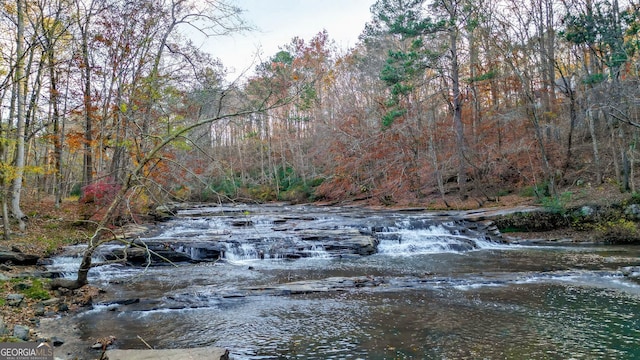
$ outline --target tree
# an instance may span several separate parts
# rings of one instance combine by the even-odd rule
[[[227,114],[222,114],[209,118],[202,119],[190,125],[178,129],[164,136],[160,137],[159,142],[139,161],[135,167],[127,172],[125,176],[125,180],[119,188],[118,192],[109,205],[105,214],[98,224],[97,229],[89,240],[88,244],[88,248],[84,251],[81,264],[78,270],[78,274],[77,279],[72,281],[60,280],[52,282],[53,287],[64,287],[72,289],[82,287],[88,283],[88,272],[92,268],[103,264],[92,264],[92,257],[97,248],[103,244],[112,241],[114,233],[109,226],[119,215],[117,210],[127,198],[127,194],[137,186],[142,186],[147,178],[146,167],[154,162],[160,161],[159,154],[163,150],[170,144],[183,136],[193,130],[211,123],[229,118],[240,117],[246,116],[253,113],[270,110],[287,102],[281,99],[275,103],[265,102],[261,108],[250,108]]]
[[[83,104],[82,109],[84,121],[84,131],[82,177],[82,182],[83,186],[87,186],[93,182],[94,162],[93,150],[94,134],[93,124],[95,120],[95,106],[93,102],[92,69],[94,63],[90,51],[90,45],[91,27],[95,16],[105,9],[101,0],[93,0],[89,1],[75,0],[76,27],[79,34],[80,48],[80,56],[78,60],[78,67],[81,75],[82,93]]]
[[[590,125],[590,133],[593,140],[593,155],[595,163],[600,164],[600,156],[594,122],[601,113],[607,121],[611,140],[609,144],[617,178],[624,191],[632,190],[633,184],[631,173],[633,167],[630,163],[634,158],[633,154],[636,147],[634,136],[625,127],[613,126],[613,122],[629,123],[630,119],[635,118],[632,114],[634,106],[630,106],[637,84],[633,81],[627,81],[628,75],[637,76],[637,71],[629,71],[627,67],[640,48],[637,38],[640,31],[638,26],[639,12],[637,5],[629,4],[621,8],[618,1],[577,1],[565,3],[565,14],[563,18],[563,27],[559,33],[562,38],[572,45],[582,50],[583,66],[583,75],[580,81],[587,86],[587,97],[591,106],[586,110]],[[598,167],[598,182],[602,181],[602,174]],[[606,97],[598,96],[604,92],[608,93]]]
[[[59,53],[61,48],[64,48],[64,42],[70,40],[70,35],[67,29],[68,25],[62,20],[62,14],[69,11],[61,1],[49,2],[50,9],[45,8],[45,4],[38,4],[38,26],[42,36],[39,37],[40,46],[42,47],[44,60],[49,79],[49,103],[51,110],[49,111],[52,125],[52,132],[51,136],[54,150],[53,153],[54,173],[53,190],[55,198],[55,206],[59,207],[62,201],[63,155],[64,132],[63,130],[65,117],[61,109],[62,88],[60,88],[62,68]],[[47,10],[51,10],[49,14]]]
[[[26,53],[24,49],[24,34],[25,0],[17,0],[16,14],[17,18],[16,47],[15,85],[14,88],[15,93],[16,119],[16,134],[15,169],[16,173],[12,186],[12,211],[13,215],[19,222],[21,232],[26,228],[25,219],[26,215],[21,210],[20,202],[25,162],[25,104],[26,80],[24,70]]]
[[[470,7],[464,1],[438,0],[428,5],[424,0],[380,0],[372,8],[378,24],[391,34],[400,36],[404,44],[404,48],[389,52],[389,58],[381,73],[381,77],[391,88],[390,110],[383,119],[383,125],[388,126],[397,118],[404,115],[406,110],[399,106],[399,97],[406,97],[415,88],[415,81],[420,79],[426,69],[433,69],[441,75],[447,89],[442,89],[447,100],[455,131],[458,167],[457,180],[461,196],[466,198],[467,168],[464,122],[462,120],[463,101],[460,88],[460,77],[461,69],[459,61],[460,51],[459,47],[461,26],[466,21]]]
[[[100,137],[112,137],[113,140],[103,139],[103,146],[113,146],[111,170],[118,185],[118,190],[102,216],[83,256],[76,280],[71,282],[62,281],[57,285],[75,288],[86,284],[89,269],[93,267],[92,255],[101,244],[112,240],[110,226],[116,222],[121,215],[122,206],[132,194],[151,189],[153,171],[164,168],[158,165],[172,161],[162,155],[170,144],[182,139],[193,130],[224,119],[244,117],[257,112],[266,111],[286,103],[286,98],[267,98],[253,106],[244,107],[236,96],[231,106],[220,106],[216,114],[206,118],[191,117],[191,121],[163,111],[171,97],[162,96],[169,92],[187,92],[190,87],[184,85],[190,71],[194,76],[212,62],[190,45],[184,46],[168,40],[173,36],[178,36],[179,25],[193,26],[207,35],[222,34],[243,28],[239,22],[239,9],[220,1],[197,3],[183,0],[170,2],[165,8],[154,2],[139,4],[126,3],[121,7],[111,4],[112,13],[100,12],[106,21],[102,23],[105,27],[100,35],[96,35],[98,44],[105,53],[101,54],[94,51],[95,56],[102,59],[107,66],[100,73],[106,81],[99,87],[103,93],[103,120],[112,119],[109,123],[104,122]],[[83,104],[87,104],[87,90]],[[86,67],[86,56],[82,55],[84,63]],[[84,75],[85,85],[89,77]]]

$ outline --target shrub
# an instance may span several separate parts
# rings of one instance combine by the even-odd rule
[[[249,189],[249,192],[252,198],[256,200],[261,202],[265,202],[272,201],[277,199],[276,193],[274,189],[268,185],[259,185]]]
[[[82,188],[82,195],[79,200],[81,204],[81,215],[83,219],[87,220],[91,219],[95,220],[99,220],[106,208],[115,198],[121,186],[111,177],[108,177],[88,185]]]
[[[280,200],[287,201],[293,203],[301,203],[309,201],[312,197],[309,188],[304,186],[301,184],[297,186],[292,187],[285,191],[280,192],[279,197]]]
[[[94,203],[101,206],[107,205],[113,201],[121,186],[115,182],[113,178],[109,177],[83,187],[82,190],[82,195],[79,200],[80,203],[88,204],[89,203]]]
[[[640,232],[636,224],[632,221],[625,219],[618,219],[601,223],[595,226],[597,240],[612,244],[635,244],[640,243]]]
[[[565,214],[567,210],[566,205],[571,199],[574,194],[571,192],[565,192],[556,197],[551,196],[547,196],[540,198],[540,202],[544,208],[548,211],[555,213],[561,214]]]
[[[82,187],[80,183],[75,183],[72,187],[72,188],[69,195],[73,197],[81,197],[82,193]]]
[[[238,196],[238,192],[241,185],[240,180],[230,177],[226,177],[219,181],[215,181],[205,188],[200,194],[200,201],[218,201],[220,197],[234,199]]]
[[[319,177],[318,177],[311,179],[311,180],[309,184],[312,188],[315,188],[319,186],[324,182],[325,178]]]
[[[522,188],[519,193],[520,193],[520,196],[527,197],[534,197],[535,195],[535,188],[532,186],[527,186],[523,188]]]
[[[636,192],[635,192],[633,193],[632,193],[630,198],[626,201],[625,201],[624,205],[640,204],[640,193]]]
[[[171,193],[171,197],[176,200],[179,201],[186,201],[192,198],[192,191],[190,187],[185,185],[181,185],[173,190]]]
[[[534,211],[532,212],[519,212],[499,217],[495,219],[495,223],[501,232],[535,232],[546,231],[563,228],[569,225],[567,217],[560,213],[547,211]]]

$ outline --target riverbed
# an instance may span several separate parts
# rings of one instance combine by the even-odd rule
[[[159,244],[184,252],[193,261],[151,266],[105,266],[91,271],[91,283],[108,291],[106,300],[90,309],[64,319],[65,326],[73,326],[80,339],[88,343],[101,336],[116,335],[116,348],[146,348],[146,343],[156,348],[177,348],[217,346],[229,349],[234,359],[640,359],[640,247],[566,244],[529,245],[504,243],[490,231],[465,220],[461,213],[432,213],[424,211],[378,211],[353,208],[277,205],[239,205],[235,206],[202,206],[178,211],[177,216],[140,241]],[[72,269],[79,259],[72,256],[58,258],[52,269]]]

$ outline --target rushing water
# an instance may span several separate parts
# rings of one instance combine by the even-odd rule
[[[138,336],[156,348],[177,348],[214,345],[229,348],[234,359],[640,359],[640,283],[633,267],[640,266],[640,248],[599,246],[532,246],[499,244],[471,234],[449,218],[426,213],[375,212],[352,209],[268,206],[244,208],[206,208],[184,211],[148,241],[180,240],[184,250],[194,258],[205,256],[187,242],[218,242],[223,249],[223,261],[146,268],[116,267],[99,268],[91,272],[92,281],[108,289],[112,299],[141,299],[132,305],[104,304],[80,314],[74,320],[86,339],[112,334],[117,335],[119,348],[146,348]],[[375,228],[379,252],[368,256],[342,256],[327,250],[322,241],[299,235],[314,229],[351,234],[367,234]],[[58,269],[75,260],[63,256],[57,263]],[[302,254],[293,258],[292,247]],[[291,284],[304,286],[305,292]]]

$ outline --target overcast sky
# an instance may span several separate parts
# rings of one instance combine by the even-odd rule
[[[222,60],[224,65],[231,70],[235,70],[235,76],[248,67],[252,69],[256,66],[251,64],[256,54],[260,56],[258,63],[275,55],[280,47],[290,43],[293,37],[298,36],[307,41],[325,28],[328,32],[330,39],[334,40],[340,49],[348,49],[355,45],[358,37],[364,28],[365,23],[370,20],[370,8],[376,0],[235,0],[236,5],[245,10],[242,18],[259,30],[243,34],[238,34],[224,38],[220,37],[207,40],[204,44],[204,49]]]

